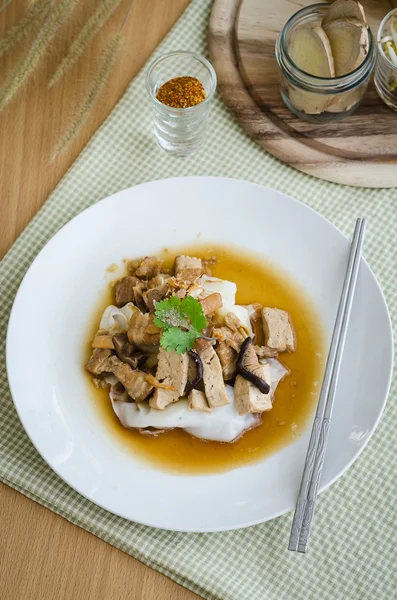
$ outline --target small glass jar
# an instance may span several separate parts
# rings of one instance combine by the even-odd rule
[[[300,10],[289,19],[276,42],[276,58],[281,74],[280,90],[284,103],[294,114],[305,120],[316,123],[334,122],[345,118],[354,112],[359,105],[366,90],[375,62],[376,56],[372,32],[368,28],[369,42],[369,50],[364,60],[359,67],[350,73],[339,77],[323,78],[311,75],[303,71],[293,62],[288,53],[288,47],[289,37],[292,31],[299,27],[306,26],[319,26],[329,7],[328,4],[320,3],[311,5]]]
[[[146,85],[151,101],[156,140],[162,149],[172,152],[180,156],[186,156],[197,152],[204,140],[210,104],[216,89],[217,81],[215,72],[212,66],[204,57],[190,52],[176,51],[164,55],[157,59],[150,65],[146,77]],[[196,105],[184,108],[175,108],[162,103],[157,98],[157,94],[160,87],[170,79],[187,76],[194,77],[201,82],[205,92],[205,99]]]
[[[384,51],[382,41],[390,35],[390,26],[393,18],[397,18],[397,8],[387,14],[380,25],[377,37],[377,59],[375,71],[374,81],[377,92],[381,99],[393,110],[397,111],[397,66],[393,64]]]

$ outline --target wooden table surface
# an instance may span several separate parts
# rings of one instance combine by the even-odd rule
[[[122,94],[128,84],[191,0],[135,0],[124,34],[126,39],[121,56],[98,104],[75,142],[55,162],[49,163],[50,154],[87,88],[88,79],[95,71],[102,51],[111,36],[117,32],[131,0],[123,0],[120,6],[67,76],[50,91],[47,85],[48,79],[76,33],[99,0],[82,0],[77,6],[69,23],[58,32],[51,45],[51,51],[46,54],[26,86],[0,114],[0,161],[1,201],[0,259],[43,203]],[[118,550],[0,483],[0,597],[6,600],[158,600],[162,599],[191,600],[198,597]],[[21,17],[29,0],[14,0],[0,14],[0,36]],[[1,58],[0,86],[16,60],[32,43],[31,35]]]

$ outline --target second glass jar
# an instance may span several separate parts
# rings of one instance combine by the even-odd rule
[[[374,79],[375,86],[379,96],[387,105],[395,111],[397,111],[397,66],[391,61],[389,56],[386,55],[382,41],[385,37],[390,39],[390,28],[393,27],[393,21],[397,19],[397,8],[386,15],[379,28],[377,40],[378,54]]]
[[[375,53],[373,36],[371,30],[368,30],[369,40],[369,47],[368,52],[361,65],[350,73],[339,77],[329,78],[323,78],[311,75],[303,71],[293,62],[288,53],[288,43],[291,32],[298,27],[307,26],[319,26],[328,9],[328,4],[314,4],[300,10],[291,17],[284,27],[276,43],[276,58],[281,73],[280,90],[284,103],[295,114],[301,118],[311,122],[322,123],[337,121],[345,118],[354,112],[359,105],[365,92],[375,64]]]

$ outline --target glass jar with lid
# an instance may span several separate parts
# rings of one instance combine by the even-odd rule
[[[350,73],[337,77],[320,77],[309,74],[299,68],[293,61],[288,52],[289,39],[292,32],[298,28],[320,26],[323,18],[327,13],[329,5],[323,3],[311,5],[300,10],[288,20],[276,42],[276,57],[281,75],[280,88],[281,95],[286,106],[296,115],[305,120],[316,123],[323,123],[337,121],[345,118],[354,112],[359,105],[365,92],[372,72],[374,68],[376,56],[372,31],[368,29],[369,44],[367,53],[362,63]]]

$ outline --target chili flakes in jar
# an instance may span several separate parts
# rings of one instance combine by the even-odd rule
[[[194,106],[204,101],[206,97],[206,93],[202,84],[197,78],[188,76],[184,76],[171,79],[162,85],[157,92],[156,98],[165,105],[175,108],[186,108]]]

